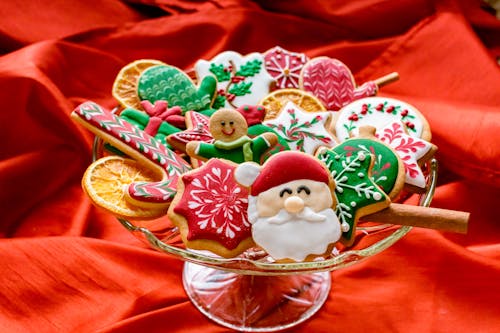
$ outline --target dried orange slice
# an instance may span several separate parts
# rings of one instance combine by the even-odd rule
[[[127,185],[137,181],[157,181],[162,178],[156,173],[146,168],[138,163],[134,160],[113,155],[101,158],[90,165],[87,169],[82,179],[82,186],[85,191],[91,200],[98,206],[117,216],[127,218],[155,218],[166,214],[166,209],[153,209],[150,207],[142,207],[132,204],[126,200],[126,195]]]
[[[319,99],[308,93],[302,90],[290,88],[291,89],[282,89],[276,90],[265,97],[259,104],[265,107],[267,111],[265,118],[266,120],[276,118],[282,107],[291,101],[305,111],[312,112],[326,111],[326,109]]]
[[[112,92],[113,95],[122,106],[136,109],[137,110],[142,110],[142,107],[140,103],[140,99],[138,94],[137,87],[140,75],[148,68],[159,65],[164,65],[166,64],[158,60],[142,59],[132,62],[121,69],[116,78],[113,85]]]

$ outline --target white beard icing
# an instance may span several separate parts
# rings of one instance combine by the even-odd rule
[[[309,255],[321,255],[325,253],[329,245],[338,241],[341,235],[341,230],[340,223],[333,209],[329,208],[319,212],[314,212],[309,208],[298,214],[291,214],[282,209],[277,215],[270,217],[258,217],[255,197],[250,196],[248,210],[249,219],[252,224],[252,236],[255,242],[260,246],[272,257],[277,260],[284,259],[292,259],[296,261],[302,261]]]

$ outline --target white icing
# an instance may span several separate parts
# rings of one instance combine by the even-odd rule
[[[260,173],[261,169],[257,163],[253,162],[246,162],[238,165],[238,166],[235,170],[235,178],[237,182],[243,186],[248,187],[252,185]]]
[[[380,140],[392,147],[401,158],[405,166],[405,183],[421,188],[426,188],[426,181],[423,173],[417,161],[423,157],[432,149],[433,145],[426,141],[409,135],[405,133],[403,125],[400,121],[391,122],[391,123],[377,131],[377,135]],[[397,149],[403,144],[407,143],[410,139],[424,146],[422,147],[412,146],[412,149]],[[398,134],[397,136],[393,136],[391,141],[384,135],[384,131],[387,129],[392,131],[397,130]],[[411,165],[413,170],[418,174],[412,176],[408,166]]]
[[[326,126],[328,123],[331,116],[331,112],[306,112],[292,102],[288,102],[279,113],[276,118],[271,119],[264,122],[265,125],[270,125],[274,128],[276,133],[285,139],[288,143],[291,150],[298,150],[296,139],[288,137],[286,134],[281,131],[276,129],[277,126],[282,125],[288,130],[292,125],[292,119],[288,110],[293,110],[298,120],[298,125],[310,122],[317,116],[322,117],[319,121],[303,131],[305,131],[313,136],[312,137],[304,136],[304,145],[302,151],[309,154],[313,154],[321,146],[334,147],[337,143],[333,135],[327,130]],[[330,141],[326,143],[317,137],[320,135],[326,137]]]
[[[267,218],[257,218],[252,227],[252,236],[255,242],[260,246],[272,257],[277,260],[284,259],[292,259],[296,261],[302,261],[309,255],[321,255],[325,253],[329,245],[338,241],[341,235],[341,228],[339,220],[332,209],[329,208],[317,213],[326,217],[323,221],[307,221],[298,217],[291,217],[287,222],[279,224],[269,222]],[[251,209],[257,209],[251,206],[249,202],[249,216]]]
[[[394,114],[385,112],[375,111],[371,114],[361,115],[360,114],[363,104],[370,104],[373,106],[386,102],[390,105],[399,106],[403,109],[407,109],[409,113],[408,114],[416,118],[409,119],[408,117],[404,118],[412,122],[415,126],[415,132],[409,131],[411,136],[420,138],[423,132],[424,124],[422,117],[416,108],[404,102],[395,99],[384,97],[367,97],[352,102],[339,110],[335,126],[335,133],[337,138],[342,142],[348,139],[352,136],[358,136],[358,128],[364,125],[374,126],[378,130],[395,121],[400,121],[402,117],[398,114]],[[355,113],[361,116],[359,120],[353,122],[356,128],[351,133],[343,126],[351,124],[351,120],[347,119],[354,113]]]
[[[245,56],[233,51],[226,51],[219,54],[209,61],[203,60],[197,61],[194,67],[197,77],[201,81],[204,77],[214,74],[209,70],[211,64],[222,65],[226,67],[233,65],[236,72],[244,63],[255,60],[259,60],[262,64],[259,73],[245,78],[245,82],[252,84],[250,89],[252,93],[242,96],[235,96],[235,98],[230,102],[237,107],[245,104],[256,105],[267,95],[269,95],[271,83],[275,81],[265,68],[265,63],[263,55],[257,52],[251,53]],[[231,81],[217,82],[217,91],[221,90],[225,91]],[[228,108],[235,108],[226,100],[225,107]]]

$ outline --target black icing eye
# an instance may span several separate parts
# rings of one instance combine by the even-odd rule
[[[292,190],[289,188],[285,188],[281,190],[279,194],[281,198],[282,197],[286,194],[284,193],[288,193],[290,195],[292,194]]]
[[[221,126],[225,126],[225,121],[222,121],[220,122]]]
[[[234,121],[230,121],[229,123],[231,126],[234,125]]]
[[[303,190],[308,196],[311,192],[311,190],[306,186],[300,186],[299,188],[298,186],[297,193],[300,194]]]

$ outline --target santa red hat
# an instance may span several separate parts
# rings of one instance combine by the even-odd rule
[[[284,151],[270,157],[261,168],[257,163],[250,162],[242,163],[237,168],[235,172],[236,181],[244,186],[251,187],[250,194],[256,196],[265,191],[272,188],[291,181],[304,179],[322,182],[326,184],[330,184],[330,174],[321,161],[314,157],[298,151]]]

